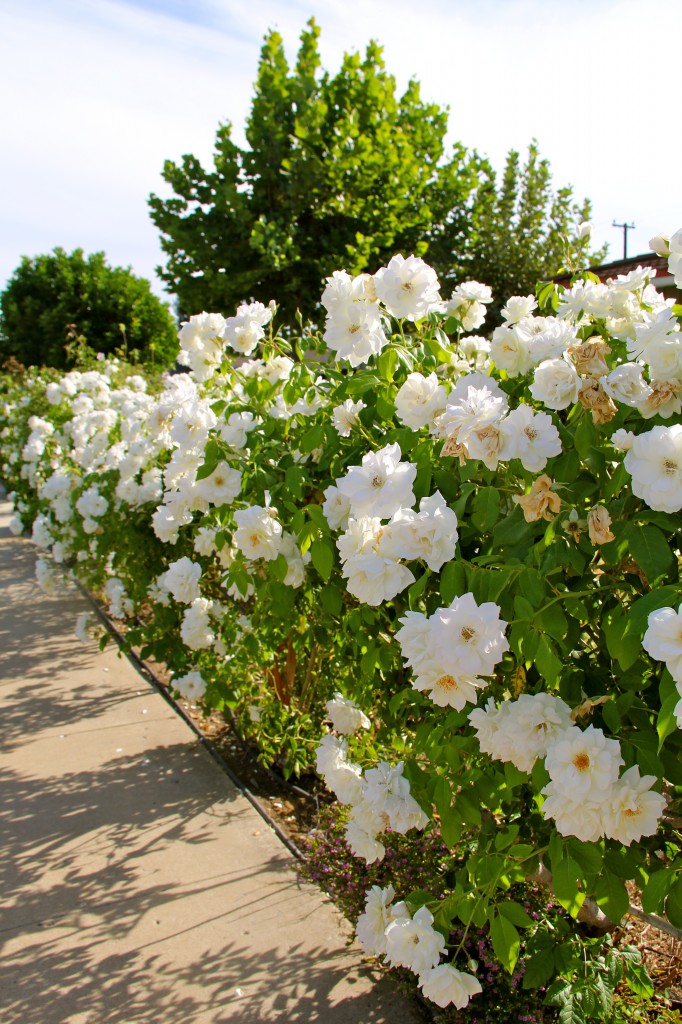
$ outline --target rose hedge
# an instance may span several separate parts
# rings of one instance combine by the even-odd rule
[[[468,853],[447,896],[373,888],[357,930],[367,951],[416,972],[425,995],[441,1005],[464,1006],[481,985],[461,957],[470,928],[488,928],[494,952],[510,973],[523,953],[525,987],[545,987],[566,1021],[607,1017],[613,986],[622,975],[642,995],[651,987],[632,955],[601,954],[575,934],[534,922],[505,892],[526,878],[551,881],[556,900],[573,916],[608,927],[629,910],[629,881],[640,889],[643,908],[682,928],[679,797],[681,792],[682,636],[679,530],[682,501],[682,310],[658,294],[641,268],[606,285],[582,271],[567,289],[542,283],[535,296],[511,297],[492,339],[465,333],[482,327],[490,294],[486,286],[467,281],[443,302],[434,272],[419,259],[397,257],[373,276],[337,273],[326,281],[323,328],[274,328],[274,306],[242,305],[234,318],[203,312],[179,331],[186,372],[150,384],[115,360],[63,375],[32,370],[20,378],[6,377],[0,417],[3,475],[14,491],[16,531],[30,527],[44,554],[36,570],[42,587],[54,587],[54,564],[68,566],[130,621],[129,642],[170,666],[176,690],[211,707],[228,709],[287,774],[316,768],[350,813],[345,835],[353,852],[372,863],[383,856],[382,832],[438,828],[446,843]],[[682,233],[655,241],[680,275]],[[584,964],[603,958],[587,985]]]

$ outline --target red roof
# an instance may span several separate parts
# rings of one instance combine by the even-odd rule
[[[620,275],[624,275],[640,266],[654,268],[653,280],[664,277],[670,277],[667,258],[652,252],[618,260],[605,264],[587,268],[603,282]],[[568,273],[561,273],[552,279],[557,283],[568,283],[572,275]]]

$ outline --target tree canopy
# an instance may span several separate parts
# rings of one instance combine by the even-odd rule
[[[536,140],[529,145],[526,162],[522,165],[518,151],[510,150],[500,182],[494,171],[488,171],[471,204],[466,245],[460,256],[455,254],[449,272],[446,266],[447,253],[439,254],[434,264],[440,266],[443,279],[455,281],[467,277],[483,281],[492,288],[494,299],[490,312],[498,310],[510,295],[532,293],[537,283],[556,274],[562,269],[566,243],[575,250],[577,226],[589,220],[592,204],[586,199],[579,203],[574,201],[570,185],[553,191],[549,161],[540,158]],[[592,253],[586,258],[592,265],[602,262],[607,252],[605,247]]]
[[[574,232],[578,212],[567,188],[552,196],[548,166],[531,146],[528,165],[520,172],[517,153],[511,153],[501,187],[489,163],[457,142],[445,153],[448,109],[421,100],[419,83],[411,79],[402,97],[397,97],[395,78],[386,71],[380,45],[371,41],[364,54],[346,54],[336,75],[322,70],[318,46],[319,29],[312,18],[303,32],[295,65],[290,69],[279,34],[270,30],[262,48],[251,111],[246,126],[247,149],[234,144],[230,122],[218,125],[213,169],[207,171],[194,155],[184,155],[180,163],[165,161],[163,176],[175,195],[166,199],[153,194],[149,200],[152,220],[160,231],[167,264],[156,270],[177,298],[182,317],[207,309],[231,314],[240,302],[256,299],[266,303],[275,295],[289,320],[296,311],[314,317],[325,277],[340,268],[352,274],[375,270],[398,252],[423,256],[447,283],[476,274],[495,287],[514,290],[560,269],[558,231]]]
[[[25,365],[46,365],[63,368],[69,363],[66,348],[69,338],[84,337],[90,348],[108,354],[120,348],[129,355],[135,351],[143,362],[164,366],[172,363],[178,347],[174,318],[165,304],[151,292],[149,281],[133,274],[129,268],[110,267],[103,251],[86,256],[80,248],[69,253],[57,246],[51,253],[23,258],[0,297],[0,357],[13,356]]]

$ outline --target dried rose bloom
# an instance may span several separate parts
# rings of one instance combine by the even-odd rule
[[[551,521],[555,514],[559,512],[561,504],[561,499],[552,488],[553,482],[549,476],[543,474],[534,481],[529,495],[514,495],[514,502],[520,505],[523,511],[525,520],[531,522],[541,519]]]
[[[612,520],[607,510],[603,506],[597,505],[590,510],[588,514],[588,530],[590,542],[594,545],[609,543],[615,539],[615,535],[611,532],[610,528]]]

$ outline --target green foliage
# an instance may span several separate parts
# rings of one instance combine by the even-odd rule
[[[356,734],[341,740],[356,781],[361,769],[403,767],[395,797],[415,799],[453,855],[432,880],[395,894],[410,906],[427,905],[441,934],[451,936],[448,958],[464,967],[476,936],[493,952],[498,970],[565,1024],[629,1019],[614,993],[626,985],[634,1000],[651,1000],[651,982],[634,952],[588,936],[581,919],[602,910],[615,926],[628,911],[633,889],[639,889],[646,913],[664,914],[675,928],[682,926],[682,886],[679,830],[682,738],[675,711],[680,696],[672,675],[642,644],[651,611],[681,604],[679,510],[665,513],[638,496],[612,431],[622,427],[642,435],[652,425],[625,402],[605,424],[580,403],[546,412],[562,446],[529,468],[522,456],[486,460],[444,454],[439,420],[412,430],[397,413],[396,395],[414,368],[453,389],[466,359],[457,326],[435,314],[397,324],[382,353],[354,371],[328,359],[320,332],[310,327],[297,347],[312,353],[293,362],[290,345],[271,324],[257,358],[242,365],[225,358],[216,376],[199,383],[191,404],[170,385],[135,437],[135,461],[120,469],[130,427],[114,417],[102,444],[116,446],[116,459],[95,462],[102,452],[66,442],[80,431],[66,426],[83,402],[48,404],[47,377],[9,386],[0,414],[2,453],[23,525],[43,516],[39,527],[75,559],[79,574],[95,586],[115,573],[142,619],[128,637],[176,674],[198,669],[206,683],[204,706],[233,713],[241,729],[286,776],[310,772],[327,722],[325,704],[337,689],[368,717]],[[492,757],[468,716],[474,700],[501,705],[544,693],[562,697],[576,732],[591,726],[618,744],[624,772],[636,766],[665,800],[637,836],[625,832],[626,811],[613,826],[606,801],[595,824],[589,801],[580,803],[567,823],[545,802],[550,775],[542,753],[527,760],[513,749]],[[362,580],[353,588],[339,555],[356,527],[336,546],[342,527],[329,490],[369,453],[396,443],[413,468],[416,500],[440,492],[458,518],[447,560],[436,570],[423,549],[408,547],[399,560],[408,570],[406,585],[377,596]],[[481,693],[439,705],[414,684],[415,672],[404,667],[395,631],[415,613],[426,618],[463,595],[497,605],[509,648],[478,683]],[[186,556],[199,568],[211,636],[188,642],[186,603],[162,589],[164,569]],[[281,531],[278,549],[254,554],[236,526],[247,508]],[[532,375],[501,372],[493,379],[512,407],[542,408],[528,387]],[[238,496],[206,498],[198,490],[224,460],[241,474]],[[550,876],[554,892],[551,918],[528,907],[522,894],[530,879]],[[605,318],[584,314],[578,331],[607,337],[613,366],[628,360],[626,341],[610,336]],[[391,525],[370,520],[357,553],[370,564]],[[94,485],[109,504],[93,526],[78,510],[78,501]],[[166,492],[135,502],[141,474],[164,470]],[[334,412],[345,400],[363,398],[349,431],[337,429]],[[68,493],[68,514],[42,483],[58,472]],[[553,483],[555,502],[543,509],[531,506],[529,490]],[[596,505],[611,518],[612,537],[594,529]],[[249,434],[237,443],[231,420],[250,414]],[[109,402],[109,387],[92,390],[97,402]],[[548,309],[559,292],[541,289]],[[392,849],[393,833],[380,831],[381,843]],[[118,396],[111,409],[126,407],[132,396]],[[418,858],[428,831],[413,843]]]
[[[492,289],[494,302],[491,308],[493,326],[498,311],[510,295],[533,294],[536,284],[567,269],[566,254],[578,246],[576,226],[590,218],[591,206],[589,201],[575,202],[570,186],[553,189],[549,161],[540,158],[537,140],[529,145],[526,163],[521,165],[519,151],[509,151],[501,181],[489,167],[471,202],[468,225],[462,248],[453,248],[449,267],[443,253],[435,262],[447,283],[469,278],[486,282]],[[607,253],[605,247],[586,257],[591,264],[601,263]]]
[[[169,308],[151,292],[148,280],[133,275],[130,269],[109,266],[102,252],[86,256],[80,248],[69,253],[58,247],[48,254],[23,258],[0,297],[0,359],[12,356],[26,365],[43,365],[63,368],[69,365],[67,342],[75,343],[82,349],[83,338],[92,353],[110,354],[118,350],[126,357],[135,357],[152,366],[165,367],[172,362],[177,351],[176,329]]]
[[[574,205],[569,187],[552,193],[548,161],[539,160],[536,143],[530,147],[527,165],[520,171],[517,152],[510,153],[502,187],[488,163],[458,142],[446,153],[447,109],[422,101],[419,84],[413,79],[399,98],[394,78],[386,71],[380,45],[370,43],[364,56],[347,53],[336,75],[320,70],[319,29],[312,19],[303,33],[294,68],[289,67],[279,34],[271,30],[264,41],[246,133],[248,147],[242,150],[232,140],[230,123],[221,124],[217,130],[213,169],[205,169],[193,154],[164,164],[163,177],[173,192],[173,198],[149,197],[151,217],[159,232],[168,263],[157,271],[178,299],[182,317],[204,310],[233,314],[237,304],[253,298],[266,303],[275,296],[285,319],[292,321],[297,309],[306,317],[316,317],[324,278],[342,267],[354,275],[385,263],[397,252],[422,256],[437,270],[445,288],[471,276],[488,282],[501,306],[510,294],[532,290],[536,280],[557,273],[564,265],[562,234],[574,241],[576,222],[589,214],[589,204]]]

